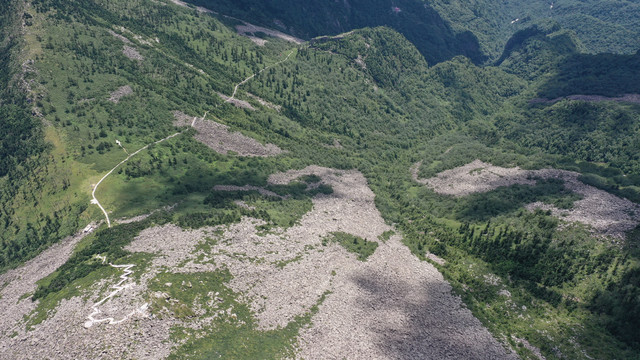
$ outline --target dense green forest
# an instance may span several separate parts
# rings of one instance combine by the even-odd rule
[[[225,14],[313,39],[299,45],[257,33],[267,42],[262,47],[234,31],[240,20],[163,2],[34,0],[28,9],[15,0],[1,18],[0,86],[0,271],[14,268],[52,244],[103,217],[98,207],[90,205],[91,191],[100,178],[128,155],[115,142],[120,141],[128,153],[180,131],[179,135],[148,148],[117,169],[101,186],[101,200],[113,219],[144,214],[172,205],[171,212],[160,211],[143,221],[101,228],[35,292],[39,322],[82,281],[107,268],[94,257],[107,254],[114,262],[134,256],[123,249],[142,229],[170,222],[186,229],[236,223],[245,215],[264,221],[260,231],[291,227],[312,207],[311,197],[332,192],[331,187],[306,188],[319,179],[301,178],[287,186],[266,185],[269,174],[314,165],[362,171],[375,195],[375,204],[388,224],[394,224],[413,254],[427,262],[427,251],[447,261],[436,266],[482,323],[526,358],[534,355],[514,342],[514,335],[540,348],[545,358],[637,358],[640,353],[640,267],[637,228],[621,240],[593,235],[586,226],[566,222],[546,211],[527,211],[522,207],[537,200],[568,210],[582,197],[568,190],[561,179],[536,179],[535,185],[515,185],[462,197],[444,196],[412,180],[410,168],[420,161],[419,177],[427,178],[477,159],[499,166],[533,169],[552,167],[579,172],[582,182],[640,204],[640,105],[625,102],[543,101],[577,94],[611,96],[640,93],[640,56],[637,32],[637,2],[558,1],[552,10],[545,4],[506,1],[498,10],[488,2],[348,1],[349,6],[282,1],[192,1]],[[287,151],[277,157],[245,157],[218,153],[194,139],[195,131],[173,126],[176,109],[193,117],[203,114],[263,143],[272,143]],[[377,242],[338,232],[325,240],[338,243],[364,260],[376,250]],[[285,343],[295,336],[300,324],[270,333],[251,330],[258,344],[267,334]],[[258,110],[234,107],[216,94],[232,94],[236,84],[256,73],[235,95]],[[265,187],[280,197],[265,196],[255,191],[212,191],[216,184]],[[213,351],[205,340],[189,342],[172,355]],[[496,275],[511,295],[511,306],[485,277]],[[132,92],[113,102],[114,91],[128,84]],[[139,57],[126,56],[125,47],[134,48]],[[626,54],[586,54],[611,50]],[[597,42],[607,34],[618,40]],[[267,107],[255,97],[281,107]],[[250,205],[250,209],[237,206],[236,200]],[[24,22],[26,36],[17,33]]]

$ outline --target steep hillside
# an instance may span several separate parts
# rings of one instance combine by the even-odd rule
[[[455,1],[426,1],[457,31],[470,31],[478,37],[482,46],[483,52],[494,58],[501,53],[504,45],[514,32],[551,20],[565,29],[574,31],[588,53],[608,53],[631,54],[640,49],[640,41],[638,37],[640,30],[640,3],[636,0],[617,1],[613,0],[586,0],[532,1],[510,0],[497,3],[485,0]]]
[[[239,1],[219,1],[198,0],[187,2],[206,7],[219,12],[262,24],[266,26],[278,27],[282,30],[307,39],[323,35],[335,35],[355,29],[366,27],[387,26],[402,34],[416,46],[430,64],[440,62],[458,55],[465,55],[477,63],[483,62],[485,58],[475,35],[468,31],[455,32],[436,10],[422,1],[416,0],[401,0],[397,1],[381,0],[353,0],[337,2],[274,0],[264,1],[245,0]],[[313,17],[314,21],[307,21]]]
[[[0,321],[0,352],[10,358],[350,358],[435,358],[616,359],[637,357],[640,351],[638,297],[640,199],[637,85],[638,55],[584,55],[580,35],[545,21],[515,22],[513,32],[501,29],[478,38],[483,49],[469,32],[482,30],[482,22],[455,23],[442,9],[462,6],[457,2],[428,6],[419,1],[385,2],[290,3],[286,1],[198,2],[221,13],[179,1],[135,0],[15,0],[10,3],[14,12],[2,16],[3,80],[1,138],[8,170],[0,177],[0,307],[6,310]],[[499,21],[510,7],[499,10],[475,2],[459,10],[477,7],[477,18]],[[479,49],[499,60],[496,66],[477,65],[486,59]]]
[[[322,35],[333,35],[363,27],[388,26],[401,33],[412,42],[431,64],[447,60],[457,55],[465,55],[477,63],[498,58],[505,44],[514,33],[532,25],[553,21],[565,29],[574,31],[587,53],[605,53],[632,54],[640,49],[640,5],[637,0],[615,1],[588,1],[566,0],[550,2],[536,1],[510,0],[499,3],[485,0],[463,1],[390,0],[329,2],[313,1],[301,2],[285,0],[256,1],[252,0],[226,1],[193,0],[188,2],[193,4],[283,30],[307,39]],[[311,17],[315,21],[307,21]]]

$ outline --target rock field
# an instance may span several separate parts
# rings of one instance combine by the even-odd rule
[[[228,269],[234,278],[226,285],[241,295],[239,300],[248,303],[255,314],[260,329],[272,329],[283,326],[311,309],[325,293],[326,298],[312,319],[312,325],[302,329],[296,346],[298,358],[313,359],[508,359],[517,358],[492,336],[451,291],[451,287],[431,264],[419,260],[402,244],[400,235],[394,235],[384,243],[377,237],[392,228],[384,222],[374,204],[374,195],[362,173],[311,166],[304,169],[271,175],[270,184],[285,184],[303,175],[317,175],[335,191],[331,194],[318,194],[313,199],[313,208],[294,227],[261,233],[255,228],[264,222],[247,217],[237,224],[187,231],[171,224],[146,229],[127,247],[129,251],[154,254],[151,264],[144,269],[131,268],[139,277],[132,276],[125,289],[101,306],[102,316],[119,319],[137,309],[148,299],[165,294],[151,294],[147,285],[161,272],[189,273]],[[29,305],[15,316],[3,318],[0,358],[118,358],[157,359],[167,357],[175,344],[169,337],[172,327],[177,325],[195,328],[211,323],[211,319],[200,318],[187,322],[168,316],[155,316],[148,312],[138,313],[120,324],[96,323],[87,329],[84,325],[93,305],[106,295],[121,275],[120,270],[81,291],[81,295],[62,301],[54,313],[32,330],[25,332],[22,316],[34,308],[29,298],[15,304],[17,298],[35,288],[34,281],[52,271],[68,257],[74,243],[66,242],[64,254],[42,253],[40,260],[54,256],[57,262],[30,279],[30,286],[18,288],[14,284],[18,274],[34,274],[40,263],[37,259],[0,278],[10,283],[1,291],[4,309],[21,309],[23,303]],[[342,231],[379,243],[377,250],[364,263],[335,242],[323,246],[322,239],[333,231]],[[208,237],[215,239],[208,250],[200,246]],[[19,333],[15,336],[6,336],[14,331]],[[232,309],[222,309],[232,315]]]
[[[487,192],[499,187],[517,184],[535,185],[535,178],[549,179],[553,178],[563,180],[566,188],[583,196],[583,199],[576,201],[572,209],[566,210],[557,208],[548,204],[536,203],[527,205],[528,210],[538,208],[548,210],[565,221],[582,223],[591,227],[596,233],[620,239],[624,238],[626,232],[636,227],[640,222],[640,207],[627,199],[620,198],[607,192],[585,184],[578,180],[579,173],[557,169],[523,170],[518,167],[510,168],[504,168],[485,163],[479,160],[475,160],[467,165],[444,171],[429,179],[421,179],[417,176],[420,163],[414,165],[411,170],[414,180],[428,186],[437,193],[459,197],[475,193]]]
[[[187,126],[192,125],[198,131],[194,138],[208,146],[218,153],[227,154],[230,150],[236,153],[240,156],[255,156],[260,157],[275,156],[284,151],[274,144],[268,144],[264,145],[254,139],[247,136],[239,132],[231,132],[227,126],[211,120],[206,120],[199,118],[194,122],[194,117],[189,116],[179,111],[174,111],[175,120],[173,125],[180,126]]]

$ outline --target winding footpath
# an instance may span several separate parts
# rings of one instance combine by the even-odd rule
[[[248,77],[239,83],[235,85],[234,90],[231,96],[224,102],[230,102],[234,100],[238,89],[239,87],[247,82],[264,71],[276,66],[277,66],[284,62],[288,60],[293,53],[294,53],[295,49],[294,49],[289,52],[289,53],[286,57],[286,58],[264,68]]]
[[[87,317],[88,319],[84,325],[86,328],[90,328],[95,324],[105,322],[112,325],[122,323],[137,313],[144,315],[147,308],[148,308],[149,304],[145,303],[137,309],[124,316],[124,317],[116,321],[113,317],[109,317],[100,319],[96,319],[95,316],[103,312],[99,308],[99,306],[106,302],[122,291],[132,286],[131,283],[123,285],[129,278],[129,276],[134,272],[130,269],[135,266],[134,264],[116,265],[109,263],[109,265],[115,268],[121,268],[125,270],[120,277],[120,281],[111,287],[115,289],[108,295],[96,303],[92,306],[93,312]],[[96,257],[101,259],[104,264],[107,259],[103,256],[97,255]]]
[[[145,303],[137,309],[130,312],[117,321],[114,317],[109,317],[97,319],[96,316],[102,313],[99,307],[110,300],[119,293],[133,285],[130,283],[125,284],[133,272],[132,268],[136,265],[134,264],[115,265],[109,262],[110,266],[119,269],[123,269],[123,273],[120,277],[120,281],[112,286],[113,291],[92,306],[92,313],[87,316],[87,320],[84,325],[87,329],[96,324],[104,322],[113,325],[121,323],[125,321],[136,314],[144,315],[147,309],[149,304]],[[120,166],[125,163],[131,158],[151,145],[161,143],[182,133],[178,132],[147,145],[130,154],[123,160],[116,165],[100,179],[93,189],[91,203],[97,205],[103,213],[107,222],[108,228],[112,227],[108,213],[96,197],[95,194],[100,184]],[[225,102],[229,102],[233,100],[239,87],[264,71],[280,64],[288,60],[295,50],[295,48],[289,52],[286,58],[269,66],[264,68],[257,73],[255,73],[241,82],[235,85],[233,93],[231,97]],[[98,255],[96,257],[102,260],[103,263],[107,262],[106,257]],[[197,118],[195,116],[190,126],[194,129]],[[203,114],[202,119],[206,119],[208,111]],[[126,151],[122,145],[118,142],[119,145]]]
[[[107,212],[97,199],[95,195],[96,191],[101,183],[110,175],[121,165],[128,161],[132,157],[142,151],[146,149],[151,145],[160,143],[181,134],[181,131],[173,134],[155,142],[147,145],[130,154],[123,160],[114,167],[106,174],[102,177],[94,187],[92,193],[92,198],[91,203],[97,205],[102,211],[106,219],[108,227],[111,227],[110,219]]]
[[[178,132],[145,146],[130,154],[123,160],[115,166],[106,174],[102,177],[94,187],[92,193],[92,198],[91,203],[97,205],[103,213],[107,222],[108,227],[111,227],[110,219],[107,212],[96,197],[95,194],[100,184],[121,165],[140,152],[146,149],[151,145],[161,143],[182,133]],[[284,59],[262,69],[235,85],[233,93],[225,102],[230,102],[234,100],[239,87],[266,70],[279,65],[288,60],[295,51],[297,49],[292,49]],[[190,125],[194,128],[196,120],[196,116]],[[207,111],[202,118],[204,119],[209,111]]]
[[[84,324],[85,328],[90,328],[95,324],[105,322],[112,325],[121,323],[138,313],[144,315],[149,303],[142,304],[142,306],[126,315],[122,319],[116,320],[111,317],[96,319],[95,316],[103,312],[98,308],[116,295],[127,288],[131,287],[131,283],[123,285],[134,271],[130,269],[136,265],[134,264],[116,265],[109,263],[112,267],[125,270],[120,277],[120,281],[116,284],[112,286],[114,290],[104,298],[97,302],[92,306],[93,312],[87,316],[88,320]],[[130,154],[107,173],[100,180],[93,189],[91,203],[97,205],[102,211],[107,221],[108,227],[112,227],[110,221],[108,214],[95,195],[96,190],[101,183],[121,165],[140,152],[146,149],[151,145],[161,143],[182,133],[178,132],[147,145]],[[107,260],[106,257],[97,255],[97,258],[101,259],[104,264]],[[195,124],[195,116],[191,126]],[[207,111],[203,117],[206,117]]]

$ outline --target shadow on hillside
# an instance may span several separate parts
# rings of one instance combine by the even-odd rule
[[[187,2],[204,7],[251,22],[285,31],[302,38],[310,38],[323,35],[335,35],[355,29],[366,27],[389,26],[402,34],[414,44],[431,65],[448,60],[459,55],[465,55],[478,65],[488,58],[482,53],[477,37],[469,31],[456,34],[436,10],[421,1],[409,0],[353,0],[346,2],[275,0],[258,1],[254,0],[187,0]]]
[[[472,359],[505,358],[505,353],[501,346],[488,335],[478,320],[474,319],[468,310],[460,307],[461,303],[450,294],[450,286],[443,281],[423,282],[418,288],[389,274],[374,273],[360,276],[352,279],[367,295],[359,298],[358,302],[365,312],[376,312],[371,314],[372,322],[369,326],[376,334],[379,349],[386,357],[396,359],[433,359],[456,358]]]
[[[572,54],[557,64],[554,76],[542,84],[538,91],[538,96],[550,99],[576,94],[591,95],[598,95],[614,97],[626,94],[640,94],[640,52],[634,55],[599,54],[595,55],[585,54]]]

